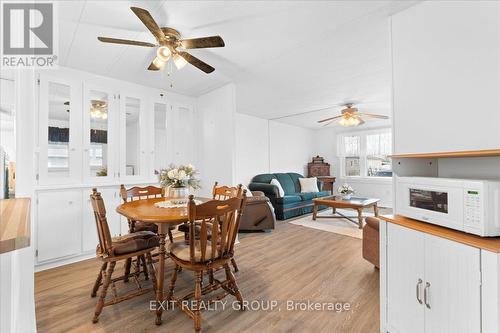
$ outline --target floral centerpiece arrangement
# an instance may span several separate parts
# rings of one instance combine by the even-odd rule
[[[346,183],[343,184],[343,185],[338,188],[338,193],[342,195],[344,199],[349,200],[355,192],[353,188],[349,185]]]
[[[197,178],[198,172],[194,166],[190,164],[186,165],[182,165],[176,166],[172,164],[169,168],[160,170],[159,177],[160,182],[161,186],[166,188],[166,192],[168,197],[178,199],[187,199],[189,192],[189,188],[196,189],[200,188],[200,180]]]

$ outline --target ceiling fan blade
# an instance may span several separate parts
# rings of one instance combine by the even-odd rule
[[[181,46],[186,49],[207,48],[220,47],[224,47],[225,45],[224,41],[223,40],[220,36],[209,36],[211,37],[206,37],[181,40]]]
[[[201,60],[186,52],[178,52],[179,55],[183,58],[189,63],[206,73],[210,73],[214,71],[215,69],[211,66],[202,61]]]
[[[338,120],[339,119],[334,119],[330,121],[325,124],[322,125],[322,127],[325,127],[330,125]]]
[[[148,47],[154,47],[157,45],[150,43],[146,42],[129,40],[105,37],[97,37],[98,40],[102,42],[109,43],[119,44],[132,45]]]
[[[364,113],[359,113],[358,111],[357,115],[369,118],[384,119],[389,119],[389,117],[384,115],[380,115]]]
[[[151,62],[151,63],[148,68],[148,70],[154,71],[158,71],[162,69],[165,65],[166,63],[161,60],[157,57]]]
[[[159,42],[166,39],[165,35],[151,15],[147,10],[141,8],[135,7],[130,7],[131,9],[136,15],[151,32]]]
[[[344,115],[340,115],[333,117],[324,119],[317,122],[320,123],[321,123],[333,120],[340,118],[344,117],[342,116]]]

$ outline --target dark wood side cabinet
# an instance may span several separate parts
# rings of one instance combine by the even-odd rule
[[[335,182],[335,177],[330,176],[330,164],[325,162],[323,157],[317,156],[312,158],[312,162],[308,163],[308,177],[316,177],[324,183],[323,190],[327,191],[331,191],[333,195],[333,185]]]

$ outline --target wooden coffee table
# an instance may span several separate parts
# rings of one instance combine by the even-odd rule
[[[374,215],[378,218],[378,203],[381,199],[371,198],[367,198],[353,197],[349,200],[345,200],[339,196],[330,196],[328,197],[313,199],[313,215],[312,219],[315,220],[318,218],[345,218],[353,223],[357,223],[360,229],[363,227],[363,219],[362,212],[364,208],[370,207],[374,207]],[[353,209],[357,211],[357,217],[358,221],[353,220],[354,216],[346,216],[336,211],[337,208]],[[331,207],[333,211],[333,215],[323,216],[318,216],[318,206],[326,206]]]

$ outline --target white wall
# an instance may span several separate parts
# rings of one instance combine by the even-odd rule
[[[270,159],[270,168],[271,172],[295,172],[307,176],[307,163],[312,160],[314,149],[314,139],[312,130],[282,123],[275,121],[269,121]]]
[[[234,84],[229,84],[198,97],[197,102],[197,122],[199,129],[197,136],[198,138],[198,166],[200,171],[201,183],[202,188],[198,193],[205,196],[210,196],[212,187],[215,181],[217,181],[222,184],[234,184],[234,159],[235,143],[234,139],[235,127],[235,88]]]
[[[265,119],[255,117],[243,114],[236,113],[236,121],[235,126],[236,132],[235,143],[236,141],[235,164],[235,182],[248,185],[253,177],[258,174],[269,172],[269,121]]]
[[[315,138],[313,130],[299,127],[287,124],[237,113],[235,118],[236,122],[235,126],[236,132],[235,143],[236,141],[235,166],[235,183],[241,183],[247,185],[255,175],[265,173],[290,172],[296,172],[307,176],[307,163],[310,162],[315,153]]]

